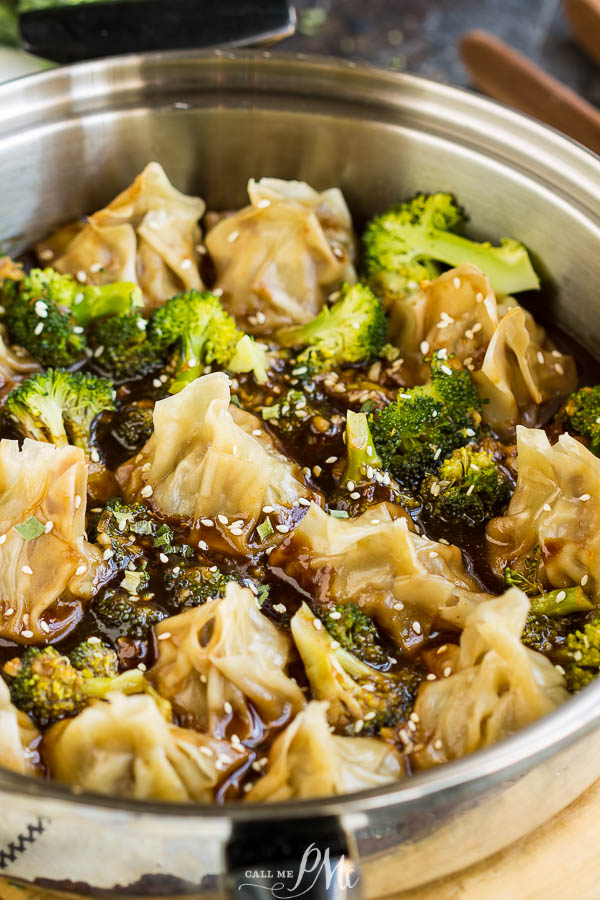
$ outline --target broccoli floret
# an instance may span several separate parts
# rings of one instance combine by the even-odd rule
[[[118,381],[144,377],[161,369],[164,364],[164,354],[156,346],[154,342],[148,335],[148,320],[140,315],[134,313],[110,317],[94,321],[88,330],[88,341],[93,354],[93,362],[102,370]]]
[[[303,428],[312,417],[318,413],[318,409],[313,405],[310,397],[303,390],[292,388],[276,403],[259,407],[262,419],[270,425],[275,427],[284,434],[293,434]]]
[[[531,648],[554,656],[565,647],[568,636],[573,629],[573,615],[586,613],[595,608],[580,586],[571,588],[555,590],[535,595],[531,599],[529,611],[521,638],[523,643]],[[512,573],[508,575],[505,569],[507,584],[512,585]]]
[[[476,438],[481,419],[481,402],[469,373],[456,358],[447,359],[444,351],[437,351],[431,362],[429,383],[399,392],[395,401],[383,409],[372,414],[370,424],[374,442],[385,468],[393,473],[400,485],[409,488],[417,487],[427,474],[435,473],[448,455],[455,449],[471,442]]]
[[[504,580],[507,588],[513,587],[517,587],[529,596],[534,596],[539,594],[543,594],[545,589],[539,577],[539,571],[541,560],[541,546],[537,545],[533,550],[523,557],[515,561],[512,566],[506,566],[503,571]]]
[[[226,369],[235,353],[238,342],[242,335],[238,330],[234,319],[223,308],[218,297],[209,292],[191,291],[185,294],[171,298],[153,316],[149,330],[149,338],[161,352],[170,350],[173,355],[172,362],[175,373],[169,388],[171,393],[176,393],[203,373],[205,367],[213,364]]]
[[[94,598],[92,609],[95,615],[105,626],[115,630],[121,635],[140,640],[147,639],[150,629],[156,625],[168,616],[167,612],[150,601],[143,598],[137,599],[122,588],[109,588]]]
[[[235,374],[240,373],[252,373],[256,382],[261,385],[268,381],[268,376],[269,362],[266,350],[265,345],[258,342],[248,335],[243,335],[239,340],[236,346],[233,356],[230,360],[227,367],[230,372]]]
[[[595,455],[600,456],[600,385],[593,387],[585,387],[574,393],[569,397],[565,406],[566,424],[567,428],[588,439],[590,448]]]
[[[451,231],[465,221],[465,214],[450,194],[438,193],[432,195],[421,194],[399,205],[394,206],[367,224],[364,237],[365,268],[371,284],[388,305],[395,297],[408,295],[417,290],[422,280],[434,278],[440,273],[438,263],[454,266],[467,262],[477,265],[489,278],[493,288],[499,295],[539,288],[539,280],[523,245],[512,239],[503,239],[499,247],[473,241]]]
[[[437,474],[427,476],[421,486],[421,495],[429,514],[446,523],[453,523],[458,527],[475,527],[500,514],[510,498],[510,488],[507,477],[495,463],[491,455],[474,447],[469,446],[456,449],[449,458],[442,463]]]
[[[133,283],[115,283],[103,286],[81,286],[73,277],[48,269],[34,269],[22,279],[17,281],[5,281],[3,287],[3,299],[6,310],[5,321],[12,341],[26,348],[34,358],[45,366],[69,367],[85,356],[86,342],[82,329],[97,317],[125,314],[141,303],[140,289]]]
[[[143,538],[155,535],[162,526],[152,516],[148,509],[141,503],[129,505],[119,498],[110,498],[101,514],[96,527],[97,542],[104,550],[111,553],[110,559],[115,569],[123,569],[136,562],[144,551]],[[170,545],[172,533],[168,526],[164,526],[168,533],[167,538]]]
[[[71,443],[82,448],[89,454],[92,449],[92,429],[96,417],[103,412],[114,410],[115,391],[113,383],[107,379],[80,373],[51,369],[28,377],[7,396],[4,409],[7,419],[23,436],[61,446]]]
[[[130,452],[136,452],[144,445],[151,436],[154,430],[153,417],[153,407],[137,403],[133,403],[120,408],[115,416],[112,431],[117,440]]]
[[[185,568],[176,565],[165,573],[165,586],[171,597],[173,603],[179,608],[189,608],[201,605],[222,595],[226,584],[236,579],[218,570],[213,566],[196,566]]]
[[[382,667],[389,664],[388,656],[382,645],[377,629],[373,620],[362,611],[359,606],[353,603],[339,604],[327,611],[323,617],[323,622],[329,633],[344,648],[365,662],[375,667]]]
[[[306,366],[309,372],[326,371],[342,365],[368,361],[379,353],[384,343],[387,321],[380,301],[367,285],[358,283],[354,285],[344,285],[341,290],[341,296],[332,307],[324,307],[314,320],[308,323],[283,329],[276,336],[283,347],[306,347],[297,358],[297,368]]]
[[[376,734],[384,727],[390,727],[406,720],[411,712],[417,690],[423,676],[416,667],[410,667],[391,673],[384,673],[363,662],[345,648],[324,628],[314,626],[321,624],[304,602],[292,619],[291,626],[293,637],[303,662],[315,698],[329,701],[329,717],[337,729],[352,734]]]
[[[84,708],[87,702],[84,675],[72,666],[69,660],[52,647],[47,647],[42,650],[37,648],[28,648],[20,659],[10,664],[10,688],[12,701],[17,708],[29,714],[40,727],[44,728],[51,723],[66,717],[74,716]]]
[[[344,513],[352,517],[363,514],[368,508],[382,502],[395,503],[413,512],[420,507],[419,502],[401,490],[396,482],[383,468],[372,439],[367,414],[347,411],[345,439],[347,457],[344,472],[340,483],[330,496],[328,504],[331,514]]]
[[[11,5],[4,2],[0,4],[0,46],[18,47],[20,42],[17,16],[15,8],[11,2]]]
[[[118,656],[112,649],[98,639],[92,638],[79,644],[68,656],[73,667],[82,673],[85,678],[112,678],[118,674]]]
[[[567,637],[565,659],[563,666],[568,690],[575,692],[583,688],[598,676],[600,672],[600,614],[596,612],[582,628],[571,632]]]

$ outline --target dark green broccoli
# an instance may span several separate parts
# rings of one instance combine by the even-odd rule
[[[133,403],[119,408],[114,418],[112,431],[117,440],[129,451],[133,453],[139,450],[151,436],[154,430],[152,405],[143,405],[139,403]]]
[[[539,578],[539,571],[541,560],[541,548],[538,544],[532,551],[522,558],[516,561],[513,567],[506,566],[503,571],[504,580],[507,588],[512,587],[517,587],[529,596],[533,596],[544,593],[545,588]]]
[[[436,475],[427,475],[421,486],[421,494],[424,504],[430,515],[443,522],[454,524],[458,527],[475,527],[500,514],[510,498],[510,487],[506,475],[496,464],[491,455],[475,447],[459,447],[451,456],[442,463]]]
[[[17,708],[29,714],[39,726],[43,728],[60,719],[73,716],[80,712],[86,705],[85,678],[83,674],[72,666],[68,658],[60,655],[58,651],[52,647],[47,647],[42,650],[37,648],[28,648],[20,659],[9,663],[10,687],[12,701]]]
[[[204,372],[205,367],[215,364],[221,368],[227,368],[234,354],[242,333],[238,330],[234,319],[224,309],[217,296],[209,292],[192,291],[172,298],[153,315],[148,333],[151,341],[162,352],[170,351],[172,355],[173,378],[169,387],[170,393],[176,393]]]
[[[472,442],[476,438],[481,419],[481,402],[469,373],[456,358],[446,359],[445,351],[438,351],[431,360],[430,379],[426,385],[402,390],[395,401],[371,416],[371,431],[376,448],[382,460],[384,468],[392,472],[402,487],[416,488],[426,475],[436,472],[444,460],[455,449]]]
[[[88,342],[93,355],[93,363],[119,382],[147,376],[161,369],[164,364],[164,354],[149,336],[149,321],[142,316],[135,313],[105,318],[94,321],[87,331]]]
[[[236,580],[233,576],[224,573],[218,570],[216,566],[202,566],[182,567],[178,565],[167,570],[165,574],[165,586],[170,595],[172,601],[178,608],[187,608],[199,606],[222,595],[227,583]]]
[[[382,645],[375,623],[354,602],[345,604],[338,604],[332,608],[327,610],[323,616],[323,622],[329,633],[344,648],[365,662],[375,667],[381,667],[389,664],[388,656]]]
[[[80,373],[50,369],[45,372],[32,375],[10,392],[5,400],[4,413],[8,420],[23,436],[61,446],[71,443],[84,449],[88,454],[92,452],[93,439],[92,430],[97,416],[103,412],[114,410],[115,391],[113,383],[107,379]]]
[[[112,498],[107,503],[96,525],[96,539],[115,568],[122,569],[136,562],[144,553],[143,538],[155,535],[161,525],[144,505],[140,503],[129,505],[119,498]],[[172,533],[167,527],[169,535],[169,544]]]
[[[93,599],[92,610],[97,619],[106,627],[112,629],[122,636],[126,636],[140,640],[146,640],[151,628],[169,616],[167,612],[149,600],[132,596],[127,590],[120,588],[108,588]]]
[[[383,468],[373,442],[366,413],[358,413],[347,411],[345,438],[347,459],[341,482],[329,497],[328,505],[331,515],[345,513],[351,517],[359,516],[372,506],[382,502],[396,503],[413,512],[420,507],[419,502],[400,489],[397,483]]]
[[[3,2],[0,5],[0,46],[18,47],[20,42],[17,16],[14,4]]]
[[[86,349],[84,327],[97,317],[127,313],[142,302],[139,287],[132,283],[116,283],[103,286],[81,286],[73,277],[48,269],[34,269],[21,280],[6,280],[3,285],[3,303],[6,309],[5,322],[12,342],[22,346],[42,365],[67,368],[84,358]]]
[[[598,676],[600,672],[600,613],[594,613],[582,629],[573,630],[566,639],[565,661],[563,663],[568,690],[575,692],[583,688]]]
[[[555,590],[531,596],[530,608],[521,638],[525,645],[558,659],[566,645],[568,637],[574,627],[573,615],[588,613],[595,608],[586,596],[581,587]],[[508,586],[519,586],[519,578],[513,584],[511,572],[504,571]]]
[[[84,678],[110,678],[118,675],[118,656],[112,649],[97,638],[90,638],[77,646],[70,652],[69,657],[72,666],[83,674]]]
[[[350,734],[375,734],[385,727],[391,727],[408,719],[423,675],[418,667],[408,667],[387,674],[371,667],[345,648],[322,626],[304,602],[291,620],[291,628],[294,641],[302,659],[314,696],[329,703],[328,717],[337,729]]]
[[[414,293],[422,280],[436,278],[440,273],[439,262],[452,267],[467,261],[476,265],[488,276],[495,291],[501,295],[539,288],[539,281],[525,248],[517,240],[503,239],[499,247],[473,241],[455,233],[453,229],[465,222],[465,214],[450,194],[438,193],[432,195],[420,194],[401,204],[394,206],[368,223],[363,237],[365,268],[370,282],[386,306],[396,298]]]
[[[308,372],[326,371],[341,365],[364,362],[376,356],[384,344],[387,322],[381,303],[369,287],[361,283],[342,286],[340,299],[331,307],[324,307],[315,319],[304,325],[292,326],[278,332],[277,339],[283,347],[306,347],[297,358],[296,371],[305,367]]]
[[[595,455],[600,456],[600,385],[593,387],[585,387],[572,394],[568,399],[564,409],[567,429],[588,439],[590,448]]]

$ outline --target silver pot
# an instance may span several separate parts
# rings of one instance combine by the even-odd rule
[[[546,128],[486,100],[437,84],[345,63],[263,53],[221,53],[157,55],[107,60],[34,76],[0,87],[0,250],[15,254],[59,225],[106,203],[151,159],[159,159],[178,188],[203,196],[214,209],[243,205],[247,178],[265,175],[303,179],[319,188],[340,185],[358,222],[393,200],[418,190],[451,189],[466,206],[481,236],[516,235],[530,247],[547,276],[544,312],[589,350],[600,356],[600,255],[600,160]],[[421,885],[472,864],[523,836],[568,804],[600,776],[600,685],[592,686],[550,716],[495,747],[385,789],[342,798],[258,807],[188,808],[77,795],[61,786],[0,772],[0,875],[67,894],[119,897],[194,897],[230,891],[247,896],[289,897],[357,892],[371,898]],[[327,888],[327,861],[337,874]],[[294,886],[304,856],[304,882]]]

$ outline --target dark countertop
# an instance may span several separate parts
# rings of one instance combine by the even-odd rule
[[[517,48],[585,97],[600,106],[600,68],[590,61],[572,39],[561,13],[560,0],[295,0],[299,23],[298,34],[283,45],[288,50],[322,53],[370,62],[401,71],[406,71],[468,87],[469,81],[458,56],[457,43],[461,34],[472,28],[485,28]]]

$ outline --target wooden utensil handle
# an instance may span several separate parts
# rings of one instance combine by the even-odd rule
[[[482,90],[494,98],[536,118],[566,134],[600,154],[600,112],[593,106],[517,51],[494,36],[484,31],[475,30],[467,33],[461,43],[461,56],[475,84]]]
[[[583,48],[596,62],[600,63],[600,0],[564,0],[564,12],[572,31],[578,42]]]

